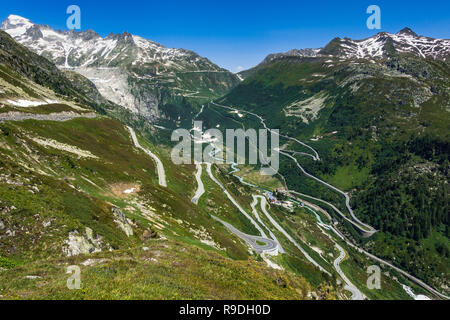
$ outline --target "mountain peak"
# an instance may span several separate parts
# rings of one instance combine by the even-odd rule
[[[271,54],[265,59],[263,63],[267,63],[277,59],[294,56],[303,57],[337,57],[347,59],[363,59],[384,58],[388,57],[394,53],[407,53],[416,55],[425,58],[431,58],[437,60],[449,61],[450,53],[450,40],[446,39],[437,39],[419,36],[414,31],[409,28],[404,28],[396,34],[385,32],[381,32],[371,37],[360,40],[355,40],[348,38],[334,38],[328,45],[321,49],[317,50],[308,49],[302,50],[293,50],[283,54]]]
[[[168,48],[144,38],[125,32],[116,34],[112,33],[105,38],[91,30],[85,31],[63,31],[31,22],[27,19],[16,16],[10,16],[8,20],[4,22],[1,28],[21,44],[38,54],[52,61],[61,69],[75,71],[90,79],[108,99],[149,119],[154,119],[159,113],[158,106],[163,101],[155,86],[164,86],[169,92],[171,98],[187,97],[191,98],[197,95],[200,90],[192,91],[194,83],[199,88],[211,88],[212,95],[221,95],[238,82],[238,78],[222,69],[210,61],[189,50]],[[186,72],[186,76],[193,81],[187,85],[177,76],[178,72]]]
[[[11,16],[10,14],[6,20],[12,23],[30,23],[32,22],[28,19],[17,15],[11,14]]]
[[[307,48],[305,49],[293,49],[287,52],[281,53],[271,54],[267,56],[263,62],[263,64],[265,64],[269,63],[274,60],[278,59],[287,58],[301,58],[316,57],[320,49],[315,49]]]
[[[396,34],[399,35],[407,35],[416,36],[416,37],[418,36],[414,31],[407,27],[404,28]]]
[[[93,30],[86,30],[86,31],[82,33],[82,36],[83,40],[87,41],[92,39],[99,38],[100,38],[100,35],[96,32]]]
[[[9,30],[12,32],[8,32],[12,37],[17,36],[23,34],[30,28],[34,25],[30,20],[17,15],[9,15],[7,19],[2,23],[1,28],[3,30]]]

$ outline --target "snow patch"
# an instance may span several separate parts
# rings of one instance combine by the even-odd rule
[[[406,293],[410,296],[415,300],[431,300],[430,298],[424,295],[418,295],[414,294],[413,289],[406,285],[402,285],[402,286]]]
[[[11,100],[7,100],[7,103],[14,106],[19,107],[35,107],[43,105],[54,104],[59,103],[59,101],[48,99],[47,99],[44,101],[34,101],[22,99],[15,101]]]
[[[125,190],[122,192],[125,194],[131,194],[135,192],[136,190],[136,188],[133,188]]]

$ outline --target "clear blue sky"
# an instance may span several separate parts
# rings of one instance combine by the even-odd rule
[[[369,5],[375,4],[380,6],[382,13],[382,31],[395,32],[407,26],[413,29],[416,33],[438,38],[450,38],[450,1],[438,0],[417,1],[395,0],[388,1],[364,0],[317,1],[251,0],[199,1],[147,0],[125,0],[119,1],[85,0],[57,1],[3,0],[0,9],[0,19],[4,20],[9,14],[17,14],[28,18],[36,23],[47,24],[56,29],[65,29],[66,9],[71,4],[79,5],[82,12],[82,29],[92,29],[104,36],[111,32],[117,33],[125,31],[142,36],[170,47],[191,49],[221,66],[235,72],[239,67],[248,68],[258,64],[269,53],[285,51],[295,48],[322,47],[335,37],[365,38],[379,31],[366,29],[366,21],[369,15],[365,12]]]

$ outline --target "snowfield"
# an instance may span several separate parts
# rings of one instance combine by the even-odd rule
[[[47,99],[44,101],[34,101],[22,99],[19,100],[15,101],[11,100],[7,100],[7,103],[14,106],[19,107],[36,107],[38,106],[52,104],[56,104],[60,101]]]

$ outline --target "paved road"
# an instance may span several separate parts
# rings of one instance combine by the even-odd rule
[[[340,267],[341,262],[346,258],[346,254],[343,248],[337,244],[337,243],[330,234],[327,233],[323,230],[324,234],[334,243],[340,254],[338,258],[334,260],[333,265],[335,269],[339,276],[343,279],[344,283],[344,289],[352,293],[352,300],[362,300],[366,299],[365,295],[347,278],[345,274]],[[315,210],[323,211],[321,208],[314,205],[311,207],[308,205],[304,207],[314,213],[317,219],[317,225],[322,229],[331,230],[331,226],[323,223],[320,217]],[[317,207],[319,209],[313,209]]]
[[[221,188],[228,198],[238,209],[255,227],[260,233],[262,237],[267,238],[267,236],[263,230],[256,222],[239,204],[226,189],[219,180],[215,178],[212,172],[212,167],[211,163],[206,163],[207,167],[207,171],[211,179],[212,180]]]
[[[198,187],[196,192],[192,200],[193,203],[197,205],[199,200],[201,197],[205,192],[204,185],[201,178],[202,176],[203,169],[202,168],[202,164],[198,164],[196,165],[197,169],[196,175],[195,175]]]
[[[340,263],[345,259],[346,255],[346,254],[343,248],[341,247],[336,243],[335,244],[336,248],[340,251],[340,256],[335,260],[333,264],[335,269],[342,279],[344,280],[345,284],[344,289],[352,293],[352,300],[364,300],[366,299],[365,295],[354,286],[344,273],[340,267]]]
[[[167,183],[166,178],[164,167],[162,161],[154,154],[150,151],[142,147],[139,142],[136,135],[135,131],[131,127],[127,127],[130,132],[133,141],[136,147],[144,152],[152,158],[155,162],[157,166],[157,169],[159,181],[159,185],[163,187],[167,187]]]
[[[332,231],[336,234],[351,247],[359,252],[364,254],[368,257],[380,263],[388,266],[400,273],[410,280],[434,295],[443,299],[450,300],[450,297],[443,294],[433,288],[422,281],[390,263],[362,249],[351,242],[335,228],[333,226],[329,226]],[[350,206],[350,199],[346,193],[334,187],[307,173],[298,163],[296,159],[289,155],[306,175],[330,187],[334,190],[344,195],[346,199],[346,205],[355,221],[359,221],[360,224],[369,228],[370,229],[369,233],[374,233],[377,231],[372,227],[367,225],[358,220],[354,215],[353,211]],[[219,105],[213,102],[214,105],[235,111],[250,114],[258,118],[266,129],[268,129],[263,118],[256,114],[225,106]],[[297,139],[280,135],[281,136],[295,141],[304,146],[306,146],[314,152],[315,156],[310,155],[316,160],[320,160],[318,153],[312,148]],[[336,207],[326,201],[309,196],[306,196],[312,199],[320,201],[329,205],[335,210],[343,216],[345,216]],[[297,194],[301,194],[297,192]]]
[[[297,247],[306,258],[306,259],[323,272],[331,276],[331,274],[318,264],[293,238],[277,223],[267,211],[266,209],[267,203],[267,201],[265,197],[259,196],[261,200],[261,208],[263,212],[269,220],[275,227],[278,231],[282,233],[293,245]]]
[[[263,197],[255,195],[253,195],[253,202],[251,205],[252,210],[258,221],[266,230],[268,230],[270,237],[278,244],[278,248],[280,253],[285,253],[285,252],[280,243],[276,237],[273,233],[264,223],[261,219],[256,208],[256,207],[258,203],[258,199]],[[261,208],[263,211],[264,213],[265,209],[265,205],[264,208],[261,202]]]
[[[262,253],[267,253],[278,254],[278,243],[274,240],[263,237],[254,236],[246,234],[240,231],[230,224],[224,221],[213,215],[211,215],[213,219],[221,223],[230,231],[243,240],[249,245],[257,252]]]
[[[288,190],[288,193],[297,195],[301,197],[306,197],[325,204],[329,206],[344,219],[351,224],[362,233],[364,237],[369,237],[374,234],[373,233],[372,231],[369,231],[363,228],[352,220],[350,219],[337,208],[337,207],[330,203],[324,200],[300,193],[293,190]]]
[[[311,157],[312,155],[308,153],[295,151],[291,150],[289,150],[283,149],[285,150],[281,150],[288,153],[290,153],[295,156],[296,155],[306,156]]]
[[[281,154],[292,159],[296,164],[302,172],[303,174],[312,179],[341,194],[345,197],[346,202],[346,206],[351,216],[354,221],[365,229],[366,235],[370,236],[377,232],[373,227],[364,223],[357,218],[354,213],[350,205],[350,198],[347,193],[335,187],[312,175],[307,172],[299,163],[296,158],[289,154],[280,150],[279,149],[280,154]],[[212,102],[216,106],[235,111],[242,113],[250,114],[259,119],[264,128],[272,132],[274,132],[272,129],[268,128],[266,124],[264,119],[259,115],[251,112],[245,111],[230,107],[222,105]],[[279,136],[296,142],[301,145],[310,149],[315,155],[310,155],[316,161],[320,161],[320,156],[316,150],[310,146],[303,142],[295,138],[285,135],[279,134]],[[304,155],[309,155],[304,153],[301,153]]]
[[[371,236],[372,235],[378,231],[369,225],[364,223],[357,218],[354,213],[350,205],[350,198],[347,193],[335,187],[316,177],[308,173],[299,163],[296,158],[287,153],[280,151],[280,154],[282,154],[290,158],[296,163],[297,167],[301,170],[303,174],[312,179],[343,195],[345,197],[346,201],[346,206],[353,220],[354,221],[358,224],[364,228],[362,228],[367,234],[368,232]]]
[[[365,255],[375,261],[383,265],[386,265],[400,273],[411,281],[415,283],[423,288],[435,296],[439,297],[443,299],[450,300],[450,297],[443,294],[439,292],[419,279],[413,276],[399,268],[395,266],[391,263],[384,260],[372,254],[357,246],[351,242],[338,230],[332,226],[330,226],[331,230],[339,236],[348,245],[357,251]]]
[[[267,236],[263,230],[243,208],[239,204],[227,190],[219,180],[215,178],[212,172],[212,164],[206,162],[207,172],[211,180],[219,186],[228,198],[235,206],[254,226],[260,232],[261,236],[256,236],[245,234],[230,224],[212,215],[213,218],[221,223],[229,230],[243,240],[255,250],[256,252],[265,253],[276,255],[279,251],[284,252],[281,246],[278,242],[267,237]],[[196,177],[199,187],[192,201],[196,204],[204,191],[204,187],[201,181],[202,165],[197,165],[197,172]],[[195,118],[197,118],[203,111],[204,107],[202,105],[202,108]],[[257,219],[260,216],[256,215]],[[264,242],[264,245],[259,244]]]
[[[398,272],[402,274],[411,281],[415,283],[423,288],[432,294],[439,297],[443,299],[450,299],[450,297],[442,294],[436,290],[419,279],[413,276],[399,268],[395,266],[391,263],[379,258],[372,254],[362,249],[348,240],[338,229],[333,226],[320,223],[319,225],[328,229],[332,231],[343,241],[348,245],[357,251],[365,255],[371,259],[383,265],[387,265]],[[309,196],[308,197],[325,203],[333,207],[334,206],[319,199]],[[301,196],[306,196],[299,193],[295,191],[289,191],[289,192],[297,194]],[[338,210],[336,207],[332,209]],[[344,277],[340,276],[344,279]]]
[[[266,124],[264,119],[259,115],[251,112],[234,108],[228,106],[220,105],[214,102],[211,102],[213,105],[234,111],[239,111],[237,112],[249,114],[259,119],[260,121],[263,125],[265,129],[269,131],[279,135],[281,137],[285,138],[289,140],[294,141],[303,146],[311,150],[314,154],[315,155],[309,155],[315,160],[320,161],[320,156],[316,150],[310,146],[299,140],[295,138],[277,133],[277,132],[272,129],[268,128]]]

